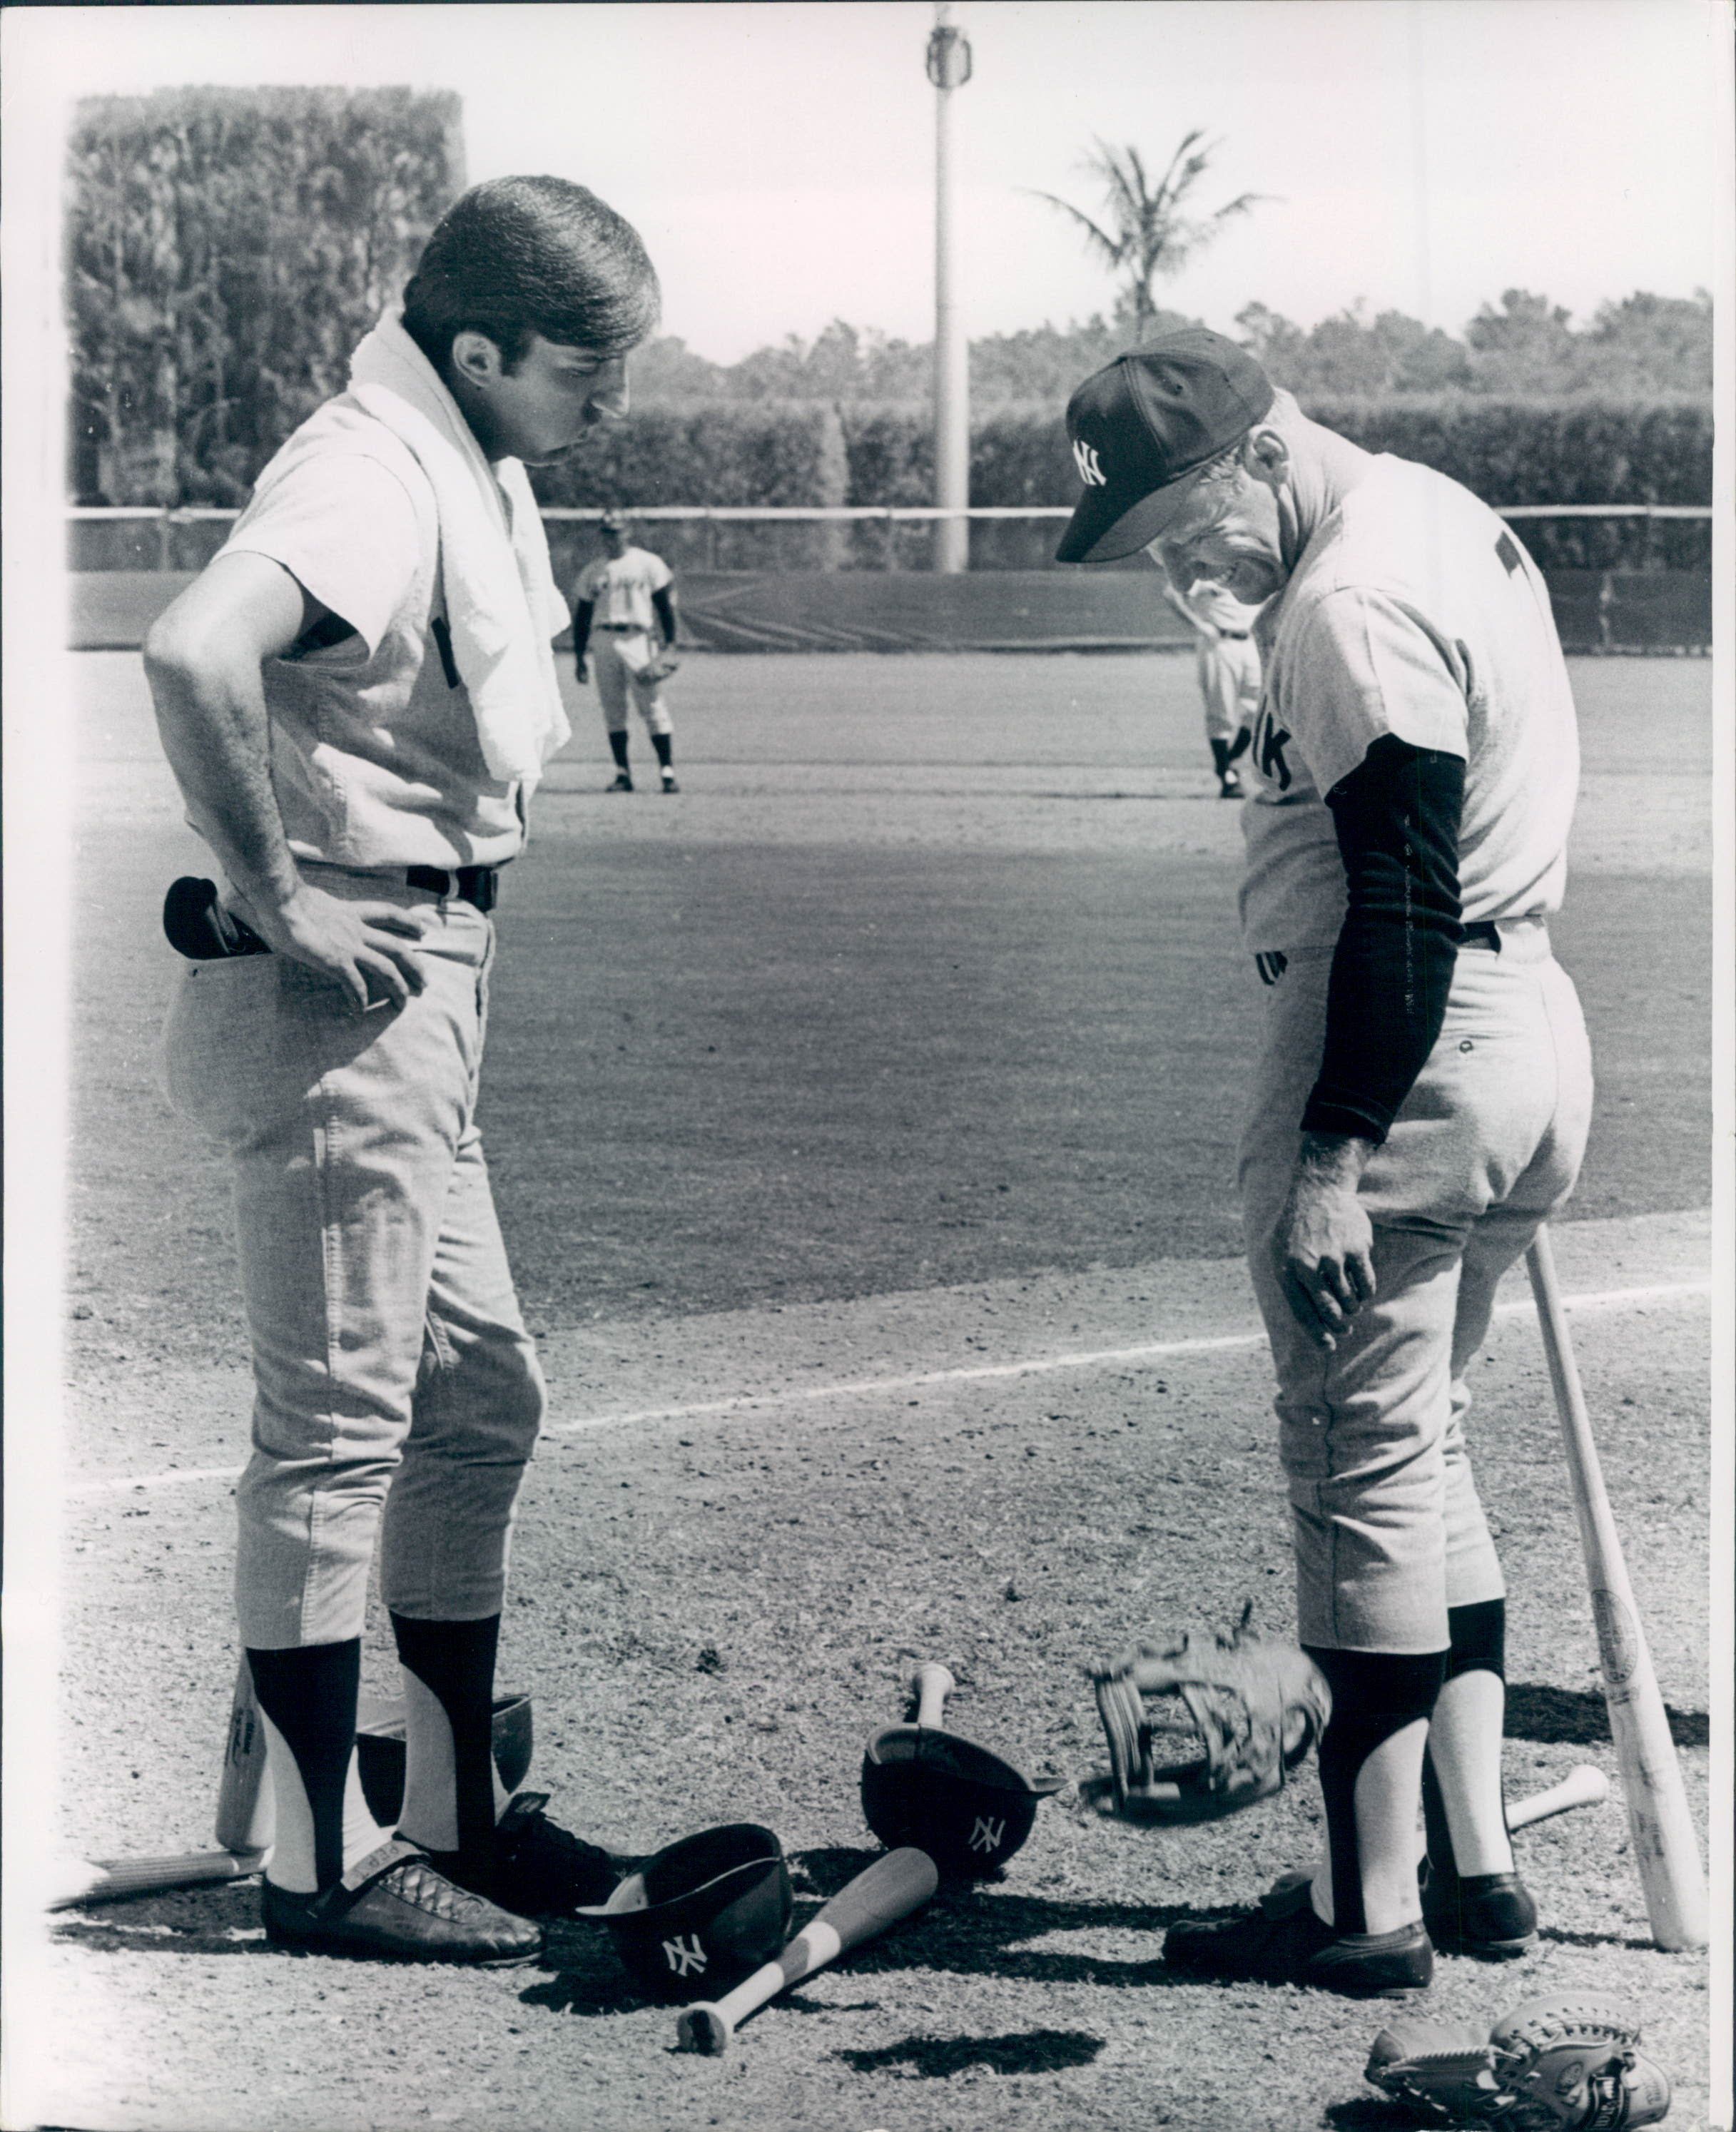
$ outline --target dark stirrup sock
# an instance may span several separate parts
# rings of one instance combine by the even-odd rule
[[[321,1891],[341,1879],[344,1870],[344,1800],[348,1772],[354,1745],[360,1673],[360,1637],[338,1643],[280,1649],[248,1649],[247,1654],[259,1707],[282,1736],[295,1759],[310,1810],[314,1828],[315,1879]]]
[[[672,767],[672,735],[668,733],[655,733],[650,737],[660,768],[667,770]]]
[[[1442,1682],[1446,1654],[1374,1654],[1307,1647],[1308,1655],[1325,1674],[1332,1693],[1334,1708],[1319,1750],[1320,1774],[1331,1851],[1335,1932],[1341,1935],[1367,1931],[1354,1798],[1356,1778],[1371,1754],[1393,1736],[1430,1713]]]
[[[629,737],[625,730],[618,732],[611,730],[608,736],[613,757],[618,769],[626,774],[629,768],[629,758],[628,755]]]
[[[451,1729],[453,1750],[458,1857],[464,1871],[486,1883],[493,1869],[495,1798],[492,1750],[492,1701],[500,1618],[453,1622],[417,1621],[392,1613],[390,1616],[400,1663],[420,1679],[440,1703]]]
[[[1230,761],[1229,742],[1223,738],[1213,737],[1209,741],[1216,772],[1221,780],[1227,772]]]
[[[1445,1671],[1446,1680],[1474,1670],[1487,1670],[1504,1682],[1504,1598],[1448,1609],[1450,1645]],[[1456,1874],[1454,1851],[1445,1808],[1431,1756],[1425,1755],[1422,1790],[1427,1853],[1432,1867],[1442,1874]]]

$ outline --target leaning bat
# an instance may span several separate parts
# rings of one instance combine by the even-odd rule
[[[1506,1827],[1510,1833],[1567,1811],[1602,1801],[1609,1796],[1609,1782],[1603,1772],[1591,1765],[1575,1766],[1556,1784],[1523,1799],[1508,1803],[1506,1812]]]
[[[170,1856],[98,1861],[84,1869],[74,1884],[55,1893],[47,1906],[55,1910],[119,1899],[127,1896],[243,1879],[263,1870],[275,1833],[275,1807],[267,1772],[264,1730],[253,1693],[250,1669],[244,1655],[239,1664],[228,1729],[215,1820],[216,1850]]]
[[[1666,1952],[1705,1946],[1709,1935],[1707,1891],[1678,1760],[1611,1512],[1574,1358],[1547,1228],[1540,1227],[1526,1257],[1565,1442],[1570,1478],[1590,1584],[1609,1721],[1626,1794],[1631,1835],[1654,1941]]]
[[[937,1867],[926,1853],[912,1846],[892,1851],[875,1861],[827,1903],[780,1953],[717,2002],[698,2002],[683,2009],[678,2019],[677,2048],[711,2055],[722,2054],[736,2026],[760,2005],[917,1909],[933,1894],[939,1881]]]

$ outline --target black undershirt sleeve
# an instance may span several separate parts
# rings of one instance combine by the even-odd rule
[[[573,651],[576,661],[582,661],[586,655],[594,610],[594,603],[581,600],[575,607],[573,627]]]
[[[674,645],[677,636],[677,627],[674,604],[670,588],[665,586],[652,593],[651,599],[661,625],[666,644]]]
[[[1331,968],[1322,1065],[1301,1121],[1302,1131],[1383,1140],[1440,1033],[1461,931],[1457,853],[1465,766],[1456,755],[1417,749],[1389,734],[1373,743],[1361,765],[1326,795],[1346,876],[1347,909]]]

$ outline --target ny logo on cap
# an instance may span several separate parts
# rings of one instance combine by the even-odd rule
[[[691,1945],[684,1944],[681,1936],[663,1942],[664,1952],[671,1971],[679,1976],[686,1976],[696,1971],[703,1971],[708,1957],[696,1933],[688,1936]]]
[[[1075,439],[1072,448],[1081,480],[1088,486],[1107,486],[1107,478],[1102,468],[1096,448],[1081,439]]]
[[[969,1844],[972,1849],[990,1852],[997,1849],[1003,1841],[1005,1827],[1005,1820],[976,1817]]]

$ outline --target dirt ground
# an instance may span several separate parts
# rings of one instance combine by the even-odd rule
[[[950,1721],[1027,1767],[1078,1778],[1101,1757],[1084,1665],[1175,1620],[1292,1621],[1263,1343],[1228,1231],[1228,1100],[1249,1023],[1229,985],[1236,810],[1209,801],[1185,661],[736,660],[683,670],[683,795],[603,800],[594,732],[556,771],[503,949],[490,1116],[505,1219],[551,1381],[552,1425],[526,1489],[502,1678],[535,1697],[537,1784],[566,1822],[630,1860],[710,1823],[758,1818],[779,1832],[805,1912],[874,1855],[856,1794],[864,1740],[899,1717],[913,1662],[942,1658],[959,1678]],[[347,2132],[444,2124],[490,2132],[1124,2128],[1131,2120],[1212,2132],[1403,2125],[1360,2075],[1380,2011],[1312,1993],[1176,1985],[1157,1958],[1168,1923],[1237,1905],[1314,1847],[1318,1794],[1307,1781],[1264,1808],[1183,1838],[1082,1820],[1063,1791],[997,1884],[944,1894],[880,1942],[758,2014],[719,2062],[674,2053],[672,2014],[636,1997],[599,1932],[561,1928],[540,1969],[501,1975],[400,1971],[269,1954],[247,1886],[64,1914],[11,1957],[12,2122],[127,2132]],[[165,970],[145,891],[191,858],[123,666],[85,660],[80,1106],[74,1184],[60,1652],[59,1851],[107,1856],[204,1844],[235,1652],[228,1605],[230,1503],[247,1405],[216,1174],[162,1108],[151,1072]],[[1585,992],[1603,1072],[1596,1174],[1556,1241],[1610,1489],[1703,1836],[1708,1755],[1706,1460],[1710,1231],[1705,1170],[1703,667],[1613,660],[1578,668],[1589,768],[1575,865]],[[1515,1283],[1479,1374],[1472,1437],[1511,1578],[1509,1791],[1523,1795],[1585,1762],[1616,1774],[1536,1323]],[[1428,2011],[1486,2024],[1519,1998],[1569,1987],[1617,1992],[1677,2083],[1672,2129],[1710,2123],[1706,1966],[1651,1945],[1619,1793],[1519,1839],[1545,1931],[1520,1965],[1442,1958]],[[1181,944],[1147,974],[1158,1005],[1128,1008],[1131,978],[1178,914]],[[717,915],[759,883],[757,929]],[[578,974],[551,980],[569,909]],[[369,1678],[394,1685],[377,1633]],[[753,1028],[770,996],[784,1040]]]

